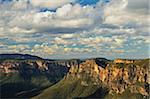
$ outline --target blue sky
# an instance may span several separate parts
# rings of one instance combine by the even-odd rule
[[[147,21],[149,16],[148,10],[148,0],[57,0],[0,0],[0,38],[0,53],[22,53],[35,55],[40,56],[44,58],[53,58],[58,59],[62,58],[66,59],[71,58],[80,58],[101,57],[105,57],[110,59],[117,58],[145,58],[149,57],[149,26]]]

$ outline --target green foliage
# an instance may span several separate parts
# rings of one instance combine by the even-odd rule
[[[121,94],[119,94],[115,93],[106,95],[105,99],[146,99],[148,98],[140,94],[136,93],[131,93],[129,89],[126,90],[126,91]]]
[[[35,95],[37,95],[37,92],[42,89],[46,87],[50,87],[48,86],[52,85],[52,81],[51,83],[46,77],[42,76],[37,77],[36,75],[34,78],[34,76],[29,80],[23,79],[18,73],[6,75],[1,73],[0,76],[0,80],[1,96],[3,98],[20,98],[18,97],[22,98],[33,97]],[[20,96],[16,95],[22,92],[26,92]],[[30,93],[28,93],[28,91],[30,92],[31,90],[35,90],[34,92]]]
[[[26,71],[27,68],[30,68],[30,66],[26,66],[24,63],[25,66],[23,66],[25,70],[23,74],[25,74],[25,76],[30,76],[30,79],[24,79],[19,73],[11,74],[11,76],[7,76],[4,74],[0,73],[0,86],[3,92],[0,94],[2,94],[2,98],[25,98],[29,98],[33,97],[34,99],[43,99],[44,96],[44,99],[68,99],[81,97],[85,97],[89,96],[98,90],[101,86],[97,85],[94,85],[91,80],[92,80],[90,76],[84,72],[81,72],[80,74],[82,78],[83,79],[79,79],[74,77],[64,78],[60,81],[59,80],[62,78],[62,74],[59,69],[55,69],[55,67],[52,67],[53,70],[55,70],[51,73],[54,74],[55,72],[55,75],[49,75],[47,76],[42,73],[41,75],[38,75],[32,71],[31,70],[29,75],[29,71]],[[129,90],[127,90],[122,94],[115,94],[117,93],[111,94],[107,94],[105,97],[105,99],[128,99],[130,96],[130,99],[145,99],[143,98],[145,97],[140,94],[131,93]],[[130,67],[137,66],[137,65],[141,66],[145,68],[148,68],[149,63],[149,59],[145,59],[147,60],[139,60],[137,61],[132,64],[127,64],[119,63],[114,65],[117,67],[118,68],[122,68],[127,66]],[[22,95],[24,96],[17,96],[15,95],[21,92],[25,92],[27,93]],[[86,86],[82,85],[81,82],[84,81],[88,82],[88,85]],[[144,86],[144,83],[141,83],[137,82],[136,84],[139,86]],[[15,59],[13,60],[6,60],[9,61],[21,61],[23,60]],[[56,82],[58,80],[59,82],[52,86],[50,86]],[[44,89],[44,88],[48,88],[42,92],[40,91]],[[108,63],[113,65],[115,64],[112,62]],[[39,95],[35,97],[34,97],[35,95]],[[1,61],[6,61],[4,60],[0,60]],[[31,91],[34,90],[36,91]]]
[[[74,97],[83,97],[88,96],[93,93],[97,90],[99,86],[93,85],[92,83],[88,83],[88,86],[85,86],[81,85],[81,81],[83,80],[79,79],[75,79],[75,78],[70,79],[66,78],[68,79],[62,79],[62,80],[51,87],[42,92],[41,94],[36,97],[32,98],[35,99],[42,99],[40,98],[44,97],[44,99],[70,99]]]

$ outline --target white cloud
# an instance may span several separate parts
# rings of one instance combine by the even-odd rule
[[[19,53],[29,50],[31,48],[27,45],[19,44],[17,45],[11,45],[7,46],[7,50],[3,51],[6,53],[8,53],[7,51],[8,49],[10,54],[10,52],[14,53],[12,52]]]
[[[75,34],[63,34],[62,33],[61,38],[67,39],[77,37],[77,35]]]
[[[53,40],[55,41],[52,41],[52,43],[57,44],[67,45],[72,44],[72,42],[59,37],[57,37]]]
[[[35,45],[34,46],[31,51],[32,53],[45,54],[50,54],[48,55],[53,54],[54,54],[57,49],[56,47],[46,46],[48,45],[44,45],[40,44],[42,45],[37,44]]]
[[[13,0],[12,5],[12,10],[20,10],[27,9],[28,6],[27,1],[29,0]]]
[[[146,13],[147,11],[148,12],[148,9],[144,7],[149,5],[147,4],[149,3],[148,0],[141,0],[143,1],[139,0],[112,0],[112,2],[106,6],[105,10],[104,13],[105,11],[105,16],[106,20],[105,21],[106,23],[117,24],[121,25],[122,24],[134,24],[139,26],[140,25],[147,24],[148,18],[149,17],[148,13],[146,14],[143,14],[138,11],[142,11],[144,9]]]
[[[47,56],[50,55],[61,55],[73,53],[77,53],[79,55],[83,53],[101,53],[103,54],[108,53],[113,55],[113,53],[125,53],[130,51],[135,52],[142,51],[141,46],[144,46],[143,49],[146,49],[149,42],[149,35],[148,37],[149,30],[148,19],[149,15],[147,13],[147,0],[139,1],[141,0],[113,0],[106,6],[102,7],[99,2],[95,7],[87,5],[88,6],[82,6],[79,4],[69,4],[73,1],[66,0],[58,1],[54,0],[40,1],[36,0],[32,0],[32,4],[28,4],[26,0],[20,0],[18,1],[14,0],[13,2],[0,5],[0,13],[2,13],[0,17],[0,39],[1,43],[0,50],[2,52],[19,52],[30,53],[38,55],[42,54]],[[39,12],[40,7],[47,7],[51,9],[57,8],[55,12],[49,11],[43,12]],[[21,45],[25,43],[27,46]],[[17,44],[14,46],[11,44]],[[8,46],[8,49],[4,48]],[[135,48],[135,51],[131,50]]]
[[[63,5],[67,4],[68,3],[74,2],[74,0],[30,0],[33,6],[38,7],[42,7],[56,9],[54,8],[61,7]]]
[[[103,9],[102,7],[96,6],[99,8],[95,8],[91,6],[86,6],[82,7],[81,5],[77,4],[73,5],[69,4],[64,5],[56,10],[56,12],[49,12],[51,11],[43,12],[38,12],[34,9],[32,9],[25,11],[20,10],[16,9],[13,9],[14,3],[13,6],[7,5],[5,5],[5,8],[1,7],[3,10],[0,11],[0,12],[4,14],[0,17],[1,19],[0,23],[1,23],[2,27],[6,28],[7,31],[13,31],[16,33],[22,33],[44,32],[54,33],[71,32],[81,31],[82,30],[89,29],[102,22],[102,17],[101,13]],[[7,6],[11,9],[9,10],[5,10]],[[15,6],[18,6],[18,8],[20,8],[20,4],[19,3]]]
[[[131,13],[136,13],[134,12],[141,14],[148,14],[149,12],[149,5],[150,1],[148,0],[130,0],[128,1],[127,10],[133,12]]]
[[[10,29],[9,32],[12,33],[33,33],[37,31],[33,30],[28,30],[21,28],[18,27],[14,27]]]

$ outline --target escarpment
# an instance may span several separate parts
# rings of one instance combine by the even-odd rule
[[[28,97],[38,96],[34,98],[40,99],[39,98],[45,97],[45,99],[68,99],[76,97],[92,97],[96,95],[105,97],[106,94],[112,95],[116,94],[121,95],[127,92],[140,95],[143,97],[147,97],[150,95],[149,90],[150,78],[149,59],[137,60],[118,59],[114,60],[108,60],[104,58],[96,58],[80,60],[79,59],[65,60],[47,60],[37,58],[39,59],[25,59],[17,60],[19,59],[1,60],[0,63],[0,82],[1,82],[0,86],[2,89],[2,97],[5,98],[18,98],[18,97],[22,98],[28,94],[35,93]],[[37,93],[37,90],[41,90],[44,91],[41,94]],[[10,85],[12,89],[15,89],[15,91],[9,90]],[[40,88],[49,88],[45,90]],[[21,94],[25,91],[26,93]],[[112,98],[107,98],[110,99]]]
[[[125,60],[125,61],[120,59],[119,62],[115,61],[103,61],[103,64],[105,64],[105,67],[104,65],[102,66],[98,64],[96,60],[92,59],[90,61],[90,59],[83,62],[81,64],[74,66],[71,67],[68,74],[67,73],[67,77],[74,77],[80,79],[82,79],[86,86],[86,83],[87,85],[89,81],[85,80],[85,78],[90,78],[90,81],[92,81],[94,85],[98,85],[103,84],[108,87],[110,95],[111,94],[116,93],[121,94],[125,91],[128,90],[132,93],[139,93],[143,95],[148,96],[149,94],[149,85],[150,83],[148,75],[150,73],[149,68],[149,60],[137,60],[131,61]]]
[[[58,60],[52,61],[54,60],[35,59],[6,59],[4,60],[0,60],[0,79],[1,97],[4,98],[29,98],[37,94],[42,90],[50,86],[51,86],[59,81],[66,75],[68,71],[70,66],[77,64],[78,61],[76,60]],[[12,88],[11,90],[9,89]]]

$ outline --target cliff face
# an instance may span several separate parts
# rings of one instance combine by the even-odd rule
[[[82,84],[83,86],[86,85],[84,86],[88,85],[88,81],[86,80],[90,79],[90,83],[92,80],[93,84],[95,84],[96,85],[99,81],[99,67],[96,63],[95,60],[85,60],[87,61],[80,63],[82,64],[76,65],[71,67],[68,74],[67,75],[68,79],[71,75],[71,77],[80,79],[84,80],[81,82],[83,82]]]
[[[68,71],[68,69],[72,66],[77,65],[81,62],[78,60],[60,60],[56,61],[44,60],[40,59],[42,60],[11,60],[1,61],[0,64],[0,72],[3,73],[7,74],[14,73],[27,70],[27,71],[31,70],[31,71],[35,70],[34,72],[38,71],[41,72],[52,72],[57,73],[57,70],[61,70],[58,72],[64,72],[65,75]]]
[[[105,63],[105,67],[98,64],[97,65],[97,61],[92,59],[93,60],[87,60],[84,62],[78,65],[74,66],[71,67],[68,74],[67,73],[67,77],[76,77],[83,80],[82,83],[83,85],[88,86],[88,81],[83,78],[85,78],[89,77],[93,84],[98,85],[103,84],[109,88],[109,92],[110,94],[117,93],[121,94],[126,90],[130,90],[131,93],[139,93],[143,95],[148,96],[149,94],[149,86],[150,82],[149,80],[148,73],[150,73],[149,68],[149,60],[143,60],[137,61],[139,60],[129,63],[130,62],[124,63],[119,63],[107,61],[103,62]]]
[[[0,64],[0,75],[4,75],[4,79],[6,77],[13,78],[14,74],[21,76],[24,80],[31,81],[30,83],[34,82],[35,83],[39,82],[38,87],[41,83],[45,84],[45,82],[49,81],[53,83],[54,83],[60,80],[64,77],[63,81],[60,84],[63,82],[67,83],[69,80],[71,86],[72,81],[71,79],[78,81],[78,85],[81,87],[85,87],[87,88],[91,86],[103,86],[108,88],[109,90],[109,94],[115,94],[113,93],[121,94],[127,90],[128,90],[132,93],[138,93],[145,96],[148,96],[149,94],[150,75],[147,75],[150,73],[149,66],[149,59],[145,60],[130,60],[123,60],[119,59],[119,63],[118,61],[110,61],[106,59],[102,58],[96,58],[96,59],[76,60],[58,60],[56,61],[39,59],[37,60],[9,60],[1,61]],[[0,81],[4,82],[3,78],[1,77]],[[44,77],[45,78],[41,80],[40,76]],[[93,93],[90,90],[89,91],[89,93]],[[59,91],[60,90],[58,86],[58,93]],[[67,88],[68,84],[66,84]],[[0,84],[3,85],[2,83]]]
[[[120,68],[116,67],[116,64],[113,64],[108,66],[105,69],[101,68],[100,71],[100,79],[104,84],[108,85],[111,90],[110,92],[111,94],[114,90],[114,92],[122,94],[120,93],[122,93],[127,89],[129,89],[131,92],[136,93],[142,93],[140,94],[144,95],[148,96],[148,89],[147,91],[148,84],[149,82],[147,78],[148,72],[148,68],[144,68],[137,65],[132,65],[134,64],[128,65],[127,65],[124,67]]]
[[[31,60],[19,60],[15,59],[11,60],[10,59],[8,60],[0,60],[0,79],[1,97],[4,98],[30,98],[35,95],[39,93],[38,92],[44,88],[48,87],[54,84],[60,80],[66,75],[68,71],[70,66],[76,64],[76,62],[75,60],[67,61],[54,61],[41,59]]]

